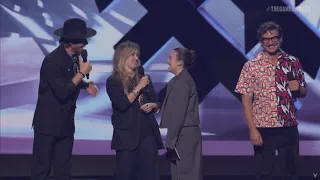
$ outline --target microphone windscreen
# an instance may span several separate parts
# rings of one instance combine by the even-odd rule
[[[287,79],[290,81],[294,80],[293,73],[294,72],[288,72],[287,75]]]
[[[83,62],[86,62],[87,60],[87,58],[88,54],[86,49],[85,49],[81,51],[81,55],[83,59]]]
[[[143,66],[138,66],[137,68],[138,72],[141,76],[145,76],[145,74]]]

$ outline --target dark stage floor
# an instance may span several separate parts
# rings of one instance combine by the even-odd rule
[[[255,180],[255,177],[251,176],[205,176],[203,180],[238,180],[242,179],[247,180]],[[113,178],[111,177],[75,177],[71,179],[74,180],[113,180]],[[22,177],[24,178],[18,177],[11,177],[9,178],[0,178],[0,180],[29,180],[29,178],[27,177]],[[315,180],[319,178],[309,177],[300,177],[299,180]],[[168,176],[162,176],[160,180],[170,180],[172,179]],[[282,178],[278,177],[274,177],[274,179],[272,180],[279,180]],[[49,180],[54,180],[53,178]]]

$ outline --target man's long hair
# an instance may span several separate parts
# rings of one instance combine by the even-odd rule
[[[136,43],[130,41],[126,41],[121,43],[116,47],[113,58],[113,69],[112,76],[116,75],[117,73],[120,77],[120,79],[124,88],[124,93],[126,94],[130,93],[128,91],[129,81],[129,77],[126,72],[125,67],[125,63],[128,58],[132,55],[136,53],[139,54],[140,52],[140,46]],[[137,84],[139,81],[139,75],[137,69],[135,71],[135,80]]]

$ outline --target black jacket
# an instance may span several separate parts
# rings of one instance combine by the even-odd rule
[[[76,87],[72,80],[75,75],[73,60],[67,53],[62,45],[61,45],[45,57],[40,70],[40,80],[38,94],[38,98],[34,116],[32,125],[37,132],[48,135],[55,136],[73,136],[75,131],[74,122],[74,115],[76,107],[76,102],[81,88],[85,88],[88,84],[83,81]]]
[[[113,112],[111,119],[113,127],[113,134],[111,146],[111,149],[118,150],[133,150],[137,147],[139,143],[140,131],[140,121],[139,117],[141,112],[139,107],[135,106],[128,100],[127,96],[124,92],[124,89],[120,79],[119,75],[112,75],[107,79],[106,86],[107,93],[110,99],[112,104]],[[158,149],[162,149],[164,147],[162,141],[161,135],[160,133],[158,124],[153,113],[148,113],[148,120],[158,143]],[[147,97],[147,102],[156,102],[156,95],[153,88],[151,80],[148,86],[149,92],[146,93]]]

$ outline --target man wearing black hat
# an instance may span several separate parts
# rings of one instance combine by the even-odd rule
[[[38,99],[32,125],[34,129],[33,160],[31,174],[31,180],[43,180],[47,179],[50,173],[52,161],[54,161],[54,172],[56,180],[71,180],[71,164],[70,160],[71,158],[75,132],[74,117],[76,106],[76,101],[81,89],[86,89],[89,94],[95,96],[98,90],[92,82],[87,83],[82,79],[91,71],[92,67],[89,61],[83,62],[80,54],[87,42],[86,38],[90,38],[96,34],[95,30],[86,27],[86,23],[80,19],[69,19],[64,23],[64,27],[55,31],[55,35],[60,36],[60,46],[46,56],[42,64],[40,72],[40,81],[38,93]]]

